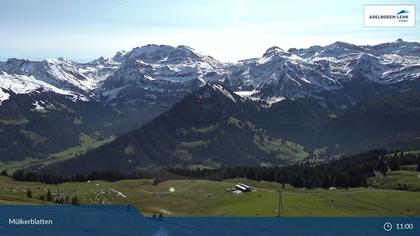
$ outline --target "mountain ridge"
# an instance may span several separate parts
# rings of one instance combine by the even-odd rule
[[[399,39],[394,42],[375,45],[359,46],[342,42],[338,42],[325,46],[314,46],[304,49],[297,49],[291,48],[287,52],[276,46],[270,47],[259,59],[246,59],[236,63],[223,63],[210,56],[201,53],[187,46],[182,45],[175,47],[164,45],[149,44],[142,47],[137,47],[128,52],[120,51],[110,58],[101,57],[88,63],[79,63],[63,58],[34,61],[23,59],[9,59],[5,62],[0,62],[0,71],[7,74],[32,76],[36,79],[40,80],[62,89],[81,93],[88,97],[105,97],[101,94],[103,82],[117,72],[129,78],[132,68],[136,69],[143,75],[152,80],[168,80],[174,82],[183,82],[194,79],[198,79],[204,82],[213,81],[223,81],[236,91],[259,90],[255,95],[265,99],[271,96],[296,97],[311,97],[316,98],[320,96],[319,92],[341,90],[344,83],[351,80],[363,78],[369,81],[387,84],[391,84],[418,79],[420,75],[418,63],[419,62],[420,44],[416,42],[406,42]]]
[[[243,60],[237,63],[224,63],[186,46],[149,45],[135,48],[127,52],[121,51],[109,58],[99,58],[87,63],[79,63],[63,58],[39,61],[12,59],[0,63],[0,109],[0,133],[14,137],[28,131],[43,137],[49,133],[41,132],[30,122],[34,119],[47,121],[58,112],[54,107],[43,104],[55,104],[55,107],[65,107],[82,104],[96,104],[104,109],[96,110],[99,119],[105,121],[99,129],[88,134],[92,137],[107,138],[103,136],[96,136],[95,131],[117,136],[142,126],[169,109],[184,97],[198,90],[207,84],[215,82],[223,86],[219,91],[223,93],[227,88],[234,100],[244,99],[258,103],[261,109],[280,107],[290,111],[297,101],[300,108],[314,113],[325,118],[325,113],[342,114],[361,101],[369,98],[381,96],[396,96],[409,91],[420,91],[420,52],[420,43],[399,41],[370,46],[359,46],[341,42],[337,42],[326,46],[315,46],[304,49],[290,49],[286,52],[278,47],[271,47],[259,58]],[[275,116],[283,122],[272,129],[284,131],[285,138],[307,143],[315,131],[301,124],[294,126],[280,116]],[[24,159],[31,156],[32,145],[27,136],[14,139],[14,143],[27,143],[28,154],[17,156],[3,143],[3,160],[12,159]],[[66,145],[78,145],[79,136],[84,135],[83,125],[72,125],[75,130],[73,140]],[[66,113],[68,117],[79,117],[75,120],[89,120],[89,115],[78,109],[72,109],[76,114]],[[12,104],[20,104],[26,110],[18,109],[15,118],[7,116],[7,110],[11,109]],[[51,123],[53,131],[66,121],[56,120],[57,124]],[[294,112],[295,117],[288,116],[279,110],[278,113],[293,120],[299,116],[299,112]],[[310,138],[297,138],[305,130],[310,133]],[[300,131],[295,134],[283,124],[288,124]],[[318,122],[322,120],[312,117],[309,121]],[[60,151],[48,146],[45,150]],[[28,120],[28,123],[19,123],[18,120]],[[42,96],[45,92],[55,96]],[[50,152],[44,152],[44,157],[49,156]]]
[[[287,165],[307,160],[327,159],[332,156],[341,156],[378,148],[398,148],[411,149],[420,147],[420,142],[417,138],[420,134],[420,127],[416,121],[420,119],[420,92],[414,93],[409,92],[398,96],[371,98],[363,101],[341,114],[332,114],[317,104],[303,99],[287,99],[268,107],[261,101],[241,97],[220,83],[212,82],[183,98],[171,108],[140,128],[133,130],[98,148],[72,159],[45,167],[31,168],[42,173],[58,173],[71,176],[80,173],[85,174],[95,170],[101,171],[112,170],[128,173],[139,168],[168,167],[190,167],[199,166],[209,168],[217,168],[223,165],[258,166],[276,166]]]

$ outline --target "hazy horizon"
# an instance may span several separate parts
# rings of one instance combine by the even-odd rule
[[[420,31],[417,26],[409,28],[363,28],[363,5],[377,3],[371,0],[343,1],[328,0],[315,2],[310,0],[292,1],[276,1],[272,0],[260,1],[251,0],[207,1],[182,0],[175,3],[162,0],[150,2],[129,0],[109,1],[82,1],[60,2],[49,0],[39,0],[29,1],[17,0],[4,2],[0,12],[2,16],[0,36],[0,62],[10,58],[26,58],[36,60],[51,58],[64,57],[80,62],[86,62],[101,57],[111,57],[120,50],[128,51],[135,47],[151,44],[163,44],[173,46],[186,45],[224,62],[235,62],[243,59],[259,57],[270,47],[277,46],[285,50],[292,48],[305,48],[315,45],[323,46],[339,41],[360,45],[370,45],[394,41],[399,38],[408,41],[419,41]],[[387,1],[382,4],[417,4],[415,0],[403,2],[399,1]],[[416,20],[418,26],[419,17]]]
[[[154,43],[147,43],[149,44],[139,45],[127,50],[119,50],[114,52],[113,54],[105,56],[103,55],[91,59],[83,60],[78,60],[71,58],[63,56],[53,57],[38,58],[24,57],[8,57],[4,58],[0,57],[0,62],[11,58],[24,59],[35,60],[35,61],[51,59],[56,59],[61,57],[67,59],[69,59],[73,61],[81,63],[90,62],[97,59],[101,57],[108,58],[110,58],[120,51],[125,51],[127,52],[137,47],[142,47],[148,45],[154,44]],[[291,48],[301,49],[308,48],[308,47],[305,47],[301,48],[297,47],[283,48],[278,45],[272,45],[261,52],[261,54],[254,57],[241,58],[241,59],[234,61],[226,61],[220,60],[217,58],[210,54],[204,53],[199,49],[197,48],[192,48],[195,50],[206,55],[211,56],[216,59],[222,62],[229,62],[234,63],[243,60],[254,58],[258,58],[262,56],[265,52],[265,51],[271,47],[275,47],[275,46],[279,47],[285,51],[287,51]],[[383,43],[387,43],[394,42],[402,38],[399,38],[392,41],[386,41],[373,44],[355,44],[353,45],[362,46],[370,46],[379,44]],[[162,45],[174,47],[183,46],[188,46],[189,48],[189,45],[182,44],[178,45],[160,44],[155,44],[156,45]],[[309,46],[309,47],[314,46],[326,46],[334,43],[339,41],[335,41],[324,45],[313,45]],[[410,42],[418,42],[420,43],[419,41],[409,41],[402,39],[403,41]],[[341,41],[340,42],[348,43],[352,44],[351,42]]]

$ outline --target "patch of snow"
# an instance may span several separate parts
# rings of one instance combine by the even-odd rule
[[[0,86],[0,105],[1,105],[3,101],[7,100],[10,96],[8,93],[3,92],[3,91]]]
[[[10,91],[16,94],[26,94],[40,90],[48,91],[53,92],[59,94],[70,96],[75,100],[86,100],[87,98],[83,96],[74,93],[70,91],[58,88],[54,86],[43,81],[37,80],[34,76],[18,75],[2,74],[0,77],[0,90],[3,89],[7,91]],[[0,100],[3,101],[9,99],[9,94],[2,91],[0,93]]]
[[[310,84],[313,82],[311,82],[305,78],[301,77],[303,78],[299,78],[306,83]]]
[[[266,101],[269,106],[271,106],[271,105],[282,101],[285,100],[285,97],[269,97],[271,98],[267,98]]]
[[[45,106],[44,108],[41,104],[40,106],[40,102],[42,105],[43,103],[42,101],[38,102],[40,101],[36,101],[32,104],[36,107],[32,110],[37,111],[43,111],[45,110]]]
[[[234,93],[240,96],[245,98],[250,97],[259,91],[253,90],[251,91],[235,91]]]
[[[144,78],[151,81],[156,80],[150,76],[145,75]]]
[[[236,100],[231,93],[222,86],[223,85],[217,84],[210,84],[210,86],[214,89],[219,91],[225,96],[232,100],[234,102],[236,102]]]
[[[265,64],[271,60],[272,58],[272,56],[268,56],[270,57],[264,57],[260,58],[257,62],[259,64]]]

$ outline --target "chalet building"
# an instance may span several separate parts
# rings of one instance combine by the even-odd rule
[[[235,185],[235,189],[240,191],[243,192],[251,192],[252,190],[253,189],[249,186],[241,183],[239,183]]]

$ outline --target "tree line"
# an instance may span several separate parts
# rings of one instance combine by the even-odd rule
[[[400,170],[401,166],[406,165],[413,165],[417,164],[417,170],[420,171],[420,156],[412,153],[395,152],[391,153],[385,150],[373,150],[371,151],[335,160],[319,162],[311,161],[307,161],[290,166],[278,167],[257,167],[235,166],[223,166],[217,169],[165,168],[160,168],[139,170],[133,173],[127,174],[116,171],[104,170],[106,171],[94,171],[87,175],[78,174],[71,177],[67,177],[45,174],[39,174],[22,170],[16,171],[12,176],[15,180],[22,181],[36,181],[51,184],[55,184],[65,182],[83,182],[91,180],[96,180],[115,181],[123,179],[154,179],[154,184],[171,179],[205,179],[219,181],[231,178],[245,178],[259,181],[261,180],[282,183],[287,183],[295,187],[316,188],[320,187],[325,188],[335,187],[339,188],[362,187],[368,186],[368,179],[376,175],[376,172],[386,175],[388,171],[393,171]]]
[[[336,187],[340,188],[359,187],[367,187],[369,178],[375,176],[377,172],[386,175],[388,171],[393,171],[400,170],[401,166],[417,164],[417,170],[420,171],[420,156],[412,153],[407,153],[395,152],[391,153],[385,150],[374,150],[365,153],[354,155],[344,158],[330,161],[320,162],[309,161],[285,167],[254,167],[232,166],[226,166],[216,170],[208,169],[193,169],[178,168],[166,169],[170,172],[180,176],[187,176],[191,178],[198,178],[214,180],[220,180],[239,177],[258,181],[262,180],[281,183],[283,184],[287,183],[295,187],[316,188],[325,188]]]
[[[107,170],[93,171],[88,174],[78,174],[71,176],[64,176],[48,174],[34,172],[21,169],[14,172],[11,176],[14,179],[18,181],[22,181],[39,182],[49,184],[58,184],[66,182],[82,182],[98,180],[111,181],[116,181],[124,179],[155,179],[155,184],[157,184],[160,179],[180,179],[180,177],[175,174],[170,172],[164,168],[155,168],[149,169],[139,170],[128,174],[120,172],[121,171]],[[2,174],[8,176],[7,171]]]
[[[70,198],[67,194],[64,198],[64,196],[54,196],[50,190],[48,190],[46,194],[40,194],[38,198],[41,200],[50,202],[54,202],[57,204],[64,204],[79,205],[79,200],[76,194],[72,196],[71,200]],[[33,198],[33,194],[31,190],[29,189],[28,189],[26,194],[28,198]]]

